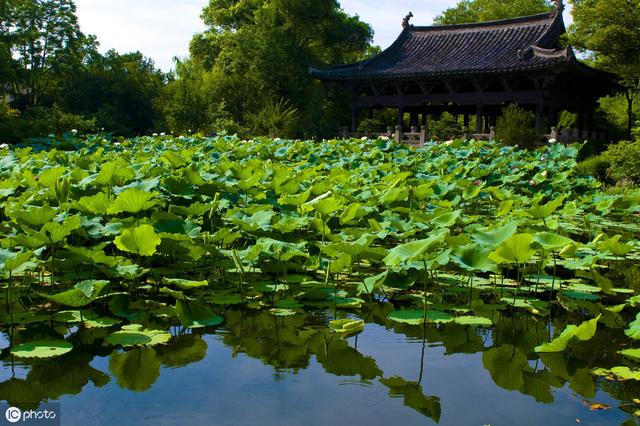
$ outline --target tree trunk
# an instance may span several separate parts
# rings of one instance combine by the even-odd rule
[[[634,116],[633,105],[634,97],[632,93],[631,89],[627,89],[625,94],[627,101],[627,121],[628,119],[627,126],[627,135],[630,139],[632,135],[632,131],[634,123]]]

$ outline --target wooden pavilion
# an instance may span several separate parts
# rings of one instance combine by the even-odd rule
[[[577,59],[571,46],[561,46],[561,37],[566,31],[562,14],[564,7],[562,0],[556,0],[556,9],[549,13],[489,22],[439,26],[414,26],[410,24],[411,13],[404,19],[402,33],[392,45],[377,56],[357,63],[326,68],[311,67],[310,72],[315,78],[341,84],[351,93],[352,111],[351,131],[356,131],[359,117],[365,109],[371,118],[375,109],[394,108],[398,110],[397,124],[402,126],[405,113],[409,114],[411,126],[426,125],[428,116],[447,111],[457,116],[463,115],[465,127],[469,126],[471,115],[476,117],[476,133],[488,133],[489,126],[495,126],[496,119],[507,104],[515,103],[535,113],[537,130],[542,133],[545,127],[547,133],[557,124],[559,112],[565,110],[578,114],[580,131],[591,131],[593,112],[599,98],[608,94],[616,87],[610,75],[596,70],[582,63]]]

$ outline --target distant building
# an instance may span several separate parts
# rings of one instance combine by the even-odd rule
[[[536,117],[536,126],[540,132],[557,124],[559,111],[567,110],[578,114],[580,131],[590,130],[592,117],[598,99],[614,90],[615,84],[611,76],[587,66],[577,59],[571,46],[561,47],[561,37],[566,31],[562,15],[564,5],[558,0],[554,12],[497,21],[456,25],[417,27],[410,24],[411,14],[405,18],[400,36],[390,47],[371,59],[352,64],[335,66],[328,68],[310,67],[310,73],[317,79],[340,83],[352,94],[352,131],[356,130],[360,113],[364,108],[372,116],[374,109],[393,108],[398,110],[398,125],[402,125],[405,112],[410,115],[410,125],[426,124],[428,115],[438,115],[445,111],[464,116],[465,126],[469,125],[470,116],[476,115],[476,133],[486,132],[494,123],[506,104],[515,103],[534,112]]]

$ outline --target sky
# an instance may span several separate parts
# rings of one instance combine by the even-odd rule
[[[195,33],[203,31],[205,27],[199,17],[203,7],[209,2],[206,0],[76,0],[77,9],[80,25],[84,33],[97,35],[101,51],[114,49],[121,53],[139,51],[154,60],[155,64],[165,72],[173,68],[173,57],[187,57],[190,40]],[[374,43],[383,48],[388,47],[400,34],[402,18],[411,10],[414,15],[412,23],[416,25],[430,25],[434,17],[446,9],[455,5],[458,0],[341,0],[340,4],[345,11],[351,15],[357,15],[364,21],[372,25],[375,32]],[[565,23],[570,23],[570,10],[565,11]]]

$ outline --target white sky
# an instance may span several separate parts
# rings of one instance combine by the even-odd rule
[[[188,47],[193,34],[203,31],[205,27],[199,17],[202,9],[208,2],[207,0],[76,0],[79,22],[84,33],[96,35],[103,52],[112,48],[122,53],[140,50],[144,55],[153,59],[158,67],[168,72],[173,66],[173,56],[183,57],[188,55]],[[384,48],[388,47],[400,33],[402,19],[411,10],[414,15],[412,22],[416,25],[430,25],[434,17],[447,8],[455,5],[458,0],[341,0],[340,4],[345,11],[352,15],[358,14],[362,20],[371,24],[375,32],[374,43]],[[571,22],[568,10],[565,14],[565,23]]]

